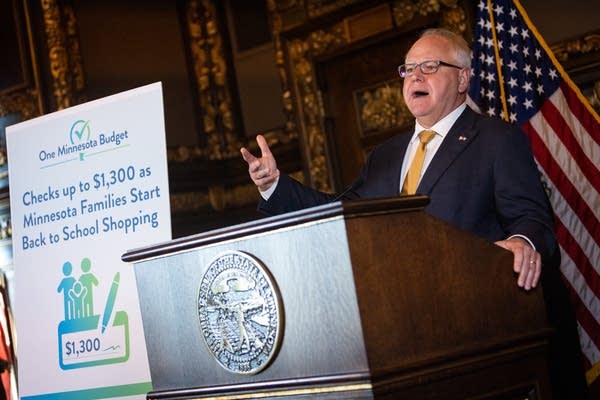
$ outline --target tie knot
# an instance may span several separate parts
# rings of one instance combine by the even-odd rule
[[[419,138],[420,142],[424,145],[426,145],[435,137],[436,133],[435,131],[431,130],[424,130],[419,133]]]

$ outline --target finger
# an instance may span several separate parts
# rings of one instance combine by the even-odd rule
[[[255,178],[259,178],[267,174],[268,174],[268,169],[265,169],[261,158],[258,158],[250,153],[248,151],[245,159],[248,165],[248,171],[253,179]]]
[[[541,275],[541,261],[539,255],[536,253],[532,253],[530,260],[526,268],[527,272],[525,278],[524,285],[523,287],[527,290],[529,290],[536,287],[538,282]]]
[[[242,147],[240,150],[242,156],[245,161],[249,164],[250,164],[256,160],[258,159],[253,155],[245,148]]]
[[[526,262],[528,262],[528,258],[526,257],[522,248],[515,248],[513,249],[512,249],[514,257],[514,265],[513,263],[514,272],[517,273],[521,274],[519,278],[519,281],[521,281],[522,273],[526,271],[527,267]]]
[[[529,290],[531,287],[531,282],[533,275],[532,271],[534,270],[534,266],[532,265],[524,265],[522,269],[522,272],[519,277],[519,286],[524,288],[525,290]],[[526,262],[526,264],[528,263],[530,262]]]
[[[520,287],[524,288],[526,284],[527,280],[527,276],[528,270],[527,266],[522,266],[522,264],[519,268],[520,270],[517,281],[517,285]]]
[[[536,255],[535,251],[528,246],[524,246],[521,251],[522,259],[522,274],[523,278],[522,281],[523,287],[527,290],[531,289],[533,280],[535,274],[536,262]]]
[[[531,287],[534,288],[536,287],[538,283],[541,276],[542,265],[541,264],[541,259],[536,253],[536,259],[533,265],[532,277],[531,282]]]
[[[256,139],[259,147],[261,151],[261,157],[273,156],[272,155],[272,154],[265,138],[261,135],[257,135]]]
[[[536,268],[536,272],[535,272],[533,281],[532,282],[532,286],[533,288],[537,287],[538,284],[541,276],[541,265]]]

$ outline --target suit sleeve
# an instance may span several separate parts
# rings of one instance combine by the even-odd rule
[[[277,215],[319,205],[325,204],[334,200],[335,196],[314,190],[304,185],[287,175],[282,174],[277,185],[276,189],[267,201],[261,198],[258,205],[259,211],[268,215]]]
[[[496,208],[498,212],[500,221],[509,236],[514,235],[523,235],[530,239],[544,260],[549,260],[557,247],[553,224],[553,216],[549,201],[541,181],[540,173],[534,161],[529,143],[525,134],[516,128],[507,132],[495,159],[494,164],[495,194]]]

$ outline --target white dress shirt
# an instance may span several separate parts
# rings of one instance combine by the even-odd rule
[[[420,142],[418,136],[421,131],[429,129],[434,131],[438,134],[427,144],[423,166],[421,172],[421,178],[448,132],[465,109],[467,103],[463,103],[435,124],[430,128],[424,128],[415,120],[415,129],[406,151],[406,155],[403,161],[401,173],[401,178],[399,184],[399,191],[400,193],[404,181],[415,154],[417,148]]]

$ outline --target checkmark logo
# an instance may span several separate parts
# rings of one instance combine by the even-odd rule
[[[71,144],[75,144],[80,142],[87,141],[90,137],[90,130],[89,121],[83,120],[78,120],[73,123],[70,132],[70,138]]]

